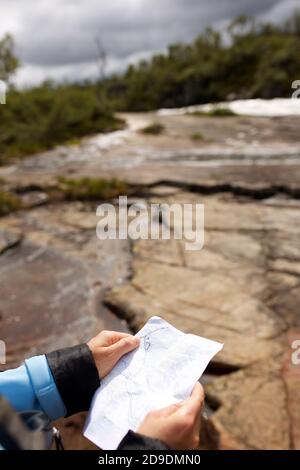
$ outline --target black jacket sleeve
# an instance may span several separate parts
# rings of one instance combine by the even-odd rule
[[[81,411],[87,411],[90,407],[91,401],[95,392],[100,385],[100,380],[97,368],[92,354],[89,348],[86,344],[81,344],[76,346],[59,350],[46,354],[47,360],[55,381],[56,385],[67,410],[67,417]],[[118,446],[118,450],[165,450],[169,448],[165,444],[158,440],[147,437],[140,434],[129,431]]]
[[[159,440],[148,437],[134,432],[130,430],[123,439],[118,446],[118,450],[166,450],[170,449],[168,446]]]
[[[46,357],[57,387],[63,401],[67,410],[67,417],[81,411],[86,411],[90,408],[91,401],[95,392],[100,385],[100,380],[97,368],[92,354],[89,348],[86,344],[81,344],[76,346],[59,350],[46,354]]]

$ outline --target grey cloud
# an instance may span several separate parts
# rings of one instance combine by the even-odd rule
[[[68,70],[79,65],[95,61],[96,52],[95,37],[100,36],[110,59],[115,63],[126,64],[129,58],[142,52],[147,55],[153,51],[162,50],[172,42],[191,40],[209,24],[220,24],[241,13],[272,19],[272,12],[290,13],[291,7],[295,0],[153,0],[94,0],[16,0],[1,0],[1,11],[5,13],[4,17],[7,21],[7,26],[16,37],[18,52],[23,63],[28,66],[52,70],[68,66]],[[0,26],[0,33],[5,28],[5,23]]]
[[[44,7],[30,10],[30,15],[25,15],[25,20],[18,40],[20,51],[25,62],[42,65],[59,65],[92,60],[95,55],[94,37],[100,34],[109,53],[121,57],[134,53],[139,49],[144,50],[156,49],[176,40],[189,40],[202,30],[209,23],[232,17],[233,15],[243,12],[250,14],[257,14],[266,10],[276,4],[280,0],[239,0],[238,6],[236,0],[210,0],[210,2],[198,0],[139,0],[128,1],[112,0],[108,3],[91,0],[74,2],[53,2],[44,3]]]

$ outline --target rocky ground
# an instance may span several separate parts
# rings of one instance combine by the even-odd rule
[[[97,136],[83,140],[79,146],[65,146],[0,169],[0,177],[4,188],[20,193],[27,208],[0,219],[0,316],[1,336],[7,342],[8,366],[17,365],[25,356],[85,340],[101,328],[129,329],[136,330],[153,314],[160,315],[182,330],[224,342],[224,348],[210,365],[204,378],[210,415],[204,446],[215,448],[285,449],[300,448],[300,410],[297,404],[300,387],[300,368],[291,364],[292,340],[300,338],[299,306],[300,246],[300,148],[299,135],[300,117],[269,118],[239,117],[217,118],[193,116],[164,116],[147,113],[138,115],[125,115],[129,128],[107,136]],[[114,176],[145,187],[139,199],[151,202],[203,203],[205,207],[205,245],[201,251],[186,251],[182,240],[98,241],[95,235],[95,204],[87,202],[53,202],[48,199],[46,189],[52,187],[60,175],[71,176]],[[86,448],[90,445],[79,435],[84,416],[78,416],[58,425],[62,427],[67,448]],[[139,129],[153,122],[160,122],[165,128],[159,136],[144,135]]]

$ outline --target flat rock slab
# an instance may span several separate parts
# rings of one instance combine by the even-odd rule
[[[0,290],[0,323],[1,339],[7,343],[7,364],[0,370],[17,366],[27,357],[85,341],[103,329],[129,332],[126,324],[111,313],[102,303],[103,294],[106,289],[119,284],[129,275],[129,249],[127,241],[111,240],[104,244],[97,239],[95,233],[96,221],[95,212],[88,206],[76,203],[64,205],[41,207],[0,219]],[[90,449],[95,447],[81,435],[85,417],[83,413],[67,419],[59,420],[56,424],[62,435],[66,449]]]
[[[8,167],[0,168],[0,175],[5,181],[9,188],[38,186],[42,189],[51,188],[57,184],[57,178],[62,175],[77,178],[84,176],[95,177],[115,177],[135,183],[154,183],[163,182],[187,184],[217,185],[231,183],[261,193],[264,186],[280,185],[295,191],[299,195],[300,167],[298,160],[300,150],[299,143],[299,117],[261,118],[243,116],[230,118],[183,116],[159,116],[155,113],[130,113],[123,115],[129,126],[120,140],[120,132],[99,136],[83,139],[79,146],[61,146],[26,159]],[[144,135],[140,130],[154,121],[163,124],[164,132],[159,136]],[[192,137],[197,133],[203,135],[203,140],[196,142]],[[103,138],[107,145],[97,145]]]
[[[48,195],[45,192],[41,191],[29,191],[25,193],[20,195],[21,202],[23,207],[27,209],[38,206],[43,205],[47,203],[49,199]]]
[[[8,252],[1,257],[0,284],[1,310],[2,314],[1,325],[1,334],[7,343],[8,359],[13,362],[18,358],[22,348],[24,353],[32,348],[47,349],[51,345],[55,347],[69,336],[74,342],[86,340],[86,335],[91,335],[96,325],[96,316],[91,314],[92,301],[91,290],[89,283],[88,274],[83,265],[77,261],[69,259],[51,249],[24,242],[21,246],[12,251]]]
[[[0,257],[0,315],[1,337],[7,344],[7,368],[20,363],[24,358],[36,353],[40,353],[86,341],[94,334],[102,329],[127,330],[124,324],[108,311],[101,303],[104,290],[121,281],[127,274],[129,255],[126,242],[112,241],[104,246],[96,238],[95,231],[71,227],[61,222],[63,208],[40,208],[28,213],[19,214],[15,219],[7,219],[9,230],[1,230],[1,234],[7,248],[21,239],[11,236],[17,230],[23,230],[23,241],[13,248],[2,253]],[[6,219],[2,219],[1,225],[5,225]],[[76,205],[72,208],[77,215]]]
[[[292,330],[286,338],[285,352],[240,371],[219,378],[207,385],[206,390],[208,401],[218,403],[218,409],[212,417],[212,421],[217,435],[219,448],[228,449],[242,449],[246,448],[257,449],[300,449],[299,423],[300,423],[299,407],[296,403],[300,388],[300,367],[292,364],[290,343],[288,339],[292,333]],[[296,336],[300,339],[300,330]]]
[[[221,405],[213,416],[213,422],[219,436],[219,448],[285,448],[300,447],[299,439],[289,437],[287,433],[292,421],[295,436],[299,436],[300,423],[295,406],[286,405],[286,387],[300,390],[300,382],[289,375],[284,383],[281,369],[284,365],[284,355],[290,348],[287,337],[289,331],[300,326],[299,266],[300,204],[297,209],[250,202],[240,202],[227,196],[202,197],[191,193],[182,193],[172,197],[172,202],[201,202],[205,204],[205,245],[201,251],[186,251],[182,240],[139,240],[134,243],[133,254],[133,270],[130,282],[109,292],[105,298],[110,307],[127,319],[136,330],[152,315],[160,315],[182,330],[224,342],[224,348],[215,358],[210,369],[227,372],[242,369],[238,372],[227,374],[212,382],[211,391],[213,402]],[[255,421],[258,427],[259,431],[255,430]]]
[[[21,232],[8,230],[0,228],[0,254],[4,253],[6,250],[15,246],[21,241],[22,236]]]

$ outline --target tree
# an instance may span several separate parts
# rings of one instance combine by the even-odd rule
[[[294,12],[294,14],[287,20],[286,21],[283,27],[283,31],[286,32],[290,34],[294,34],[298,36],[300,36],[300,10],[298,9],[297,8]]]
[[[227,29],[232,39],[233,40],[239,37],[239,36],[243,36],[255,33],[255,26],[256,28],[255,20],[252,16],[244,15],[240,15],[236,17],[230,22],[230,23]]]
[[[0,40],[0,80],[8,82],[10,78],[14,73],[19,66],[19,62],[15,55],[14,50],[14,40],[8,33],[4,38]]]
[[[101,81],[105,80],[106,74],[107,57],[107,53],[105,49],[102,41],[100,37],[96,35],[95,40],[95,42],[97,50],[97,63],[99,70],[99,77],[100,81]]]

